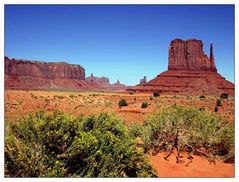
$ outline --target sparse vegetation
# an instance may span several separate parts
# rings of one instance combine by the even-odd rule
[[[142,146],[145,150],[145,152],[154,153],[162,151],[167,151],[169,155],[165,156],[166,161],[175,149],[177,153],[176,157],[178,162],[180,162],[180,152],[188,152],[188,159],[193,159],[192,154],[196,154],[206,158],[211,161],[213,161],[218,157],[222,158],[229,161],[234,161],[234,128],[232,125],[228,124],[215,115],[206,111],[200,111],[196,108],[188,108],[180,106],[174,106],[166,109],[160,112],[157,112],[149,116],[148,121],[147,119],[141,127],[137,126],[137,133],[134,128],[134,130],[132,130],[135,137],[139,137],[142,141]]]
[[[222,93],[220,97],[220,98],[224,99],[228,99],[228,94],[226,93]]]
[[[216,106],[222,106],[222,100],[221,99],[217,99]]]
[[[200,111],[204,111],[206,109],[204,107],[200,107],[199,109]]]
[[[218,112],[218,108],[217,105],[214,109],[214,112]]]
[[[149,164],[145,156],[142,151],[137,150],[134,140],[127,129],[117,117],[113,115],[103,114],[97,116],[93,115],[88,117],[75,117],[59,112],[55,112],[49,115],[43,112],[38,112],[21,121],[20,124],[11,124],[6,128],[7,132],[5,138],[5,176],[18,177],[107,177],[151,177],[155,176],[155,172]]]
[[[159,97],[160,96],[159,92],[154,92],[153,95],[155,97]]]
[[[36,99],[37,99],[37,95],[36,97],[35,95],[31,93],[31,98]]]
[[[69,98],[73,99],[75,97],[72,93],[70,96],[69,94]]]
[[[118,104],[120,108],[121,107],[124,106],[128,106],[128,104],[125,99],[121,99]]]
[[[202,95],[198,98],[203,99],[207,98],[203,95]]]
[[[147,108],[148,107],[148,103],[147,102],[143,102],[141,106],[141,108]]]

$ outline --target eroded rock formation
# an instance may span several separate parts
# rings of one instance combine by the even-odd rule
[[[203,44],[201,40],[192,39],[185,41],[178,39],[176,39],[171,42],[169,49],[169,59],[168,70],[180,70],[201,71],[210,71],[217,72],[217,70],[215,66],[215,62],[213,54],[213,46],[211,43],[210,50],[210,57],[207,56],[203,51]]]
[[[87,87],[87,83],[85,80],[85,72],[84,68],[79,65],[71,64],[64,62],[48,62],[32,61],[16,59],[10,59],[7,57],[5,57],[5,88],[22,89],[58,89],[56,88],[62,89],[64,88],[69,89],[76,89],[80,88]]]
[[[227,93],[234,96],[234,84],[226,80],[217,71],[213,54],[213,44],[210,45],[210,56],[208,57],[203,51],[203,44],[201,40],[192,39],[185,41],[179,39],[175,39],[170,43],[169,51],[168,70],[160,74],[155,78],[144,84],[141,84],[127,90],[129,91],[146,92],[152,92],[157,91],[163,93],[169,94],[192,95],[219,95],[222,93]]]
[[[92,87],[100,89],[113,90],[121,90],[123,91],[130,87],[120,83],[120,82],[118,79],[116,83],[112,84],[109,82],[109,78],[105,77],[97,77],[93,76],[93,75],[91,72],[91,76],[87,77],[86,80],[89,84]]]

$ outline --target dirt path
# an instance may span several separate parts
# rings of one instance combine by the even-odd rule
[[[234,177],[234,165],[232,164],[225,163],[221,161],[216,161],[216,162],[215,166],[213,163],[209,163],[208,160],[204,159],[199,156],[193,156],[194,159],[192,161],[188,166],[184,166],[190,161],[185,157],[181,159],[185,161],[184,163],[176,163],[176,160],[175,155],[172,154],[169,158],[169,161],[164,160],[165,153],[160,153],[155,156],[151,156],[149,157],[152,164],[157,170],[157,175],[160,177],[213,177]]]

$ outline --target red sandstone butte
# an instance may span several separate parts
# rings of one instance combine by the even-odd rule
[[[144,84],[141,84],[131,88],[127,91],[146,92],[153,92],[157,91],[161,93],[169,94],[190,95],[219,95],[222,93],[227,93],[234,96],[234,84],[228,81],[217,72],[217,70],[213,53],[213,44],[210,45],[210,56],[208,57],[203,51],[203,44],[201,40],[191,39],[185,41],[180,39],[175,39],[170,43],[169,52],[168,66],[168,70],[160,74],[155,78]]]
[[[130,88],[130,87],[120,83],[118,79],[117,82],[113,84],[110,84],[109,79],[110,78],[104,77],[96,77],[92,75],[94,74],[91,74],[91,76],[86,78],[86,80],[91,87],[94,88],[100,89],[111,90],[124,91],[129,88]]]
[[[18,59],[10,59],[7,57],[5,57],[5,88],[8,89],[72,89],[87,88],[88,86],[85,80],[85,72],[84,68],[79,65],[71,64],[64,62],[49,62],[31,61]]]

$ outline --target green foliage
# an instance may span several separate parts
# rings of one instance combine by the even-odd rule
[[[21,121],[20,124],[11,124],[7,126],[5,140],[5,175],[15,177],[125,177],[150,177],[155,176],[155,172],[149,164],[143,152],[137,149],[133,137],[129,134],[128,130],[118,118],[114,115],[102,114],[97,116],[93,115],[88,117],[81,116],[76,118],[60,112],[55,112],[51,114],[47,114],[43,112],[38,112]]]
[[[69,94],[69,98],[73,99],[75,97],[72,93],[70,96]]]
[[[224,99],[228,99],[228,94],[226,93],[222,93],[220,97],[220,98]]]
[[[118,104],[120,107],[125,106],[127,106],[128,105],[125,99],[121,99]]]
[[[155,97],[159,97],[160,96],[159,92],[154,92],[153,95]]]
[[[129,92],[130,96],[131,95],[135,94],[133,92]]]
[[[147,102],[143,102],[141,106],[141,108],[147,108],[148,107],[148,103]]]
[[[198,98],[203,99],[207,98],[203,95],[202,95]]]
[[[216,106],[222,106],[222,100],[221,99],[217,99]]]
[[[228,161],[234,161],[234,127],[227,123],[222,121],[222,119],[213,114],[206,111],[201,111],[196,108],[190,108],[179,106],[173,106],[161,111],[150,115],[148,119],[141,127],[137,126],[137,133],[135,128],[131,131],[134,136],[141,139],[143,147],[145,150],[145,152],[151,152],[156,153],[160,151],[167,151],[170,153],[166,158],[171,154],[173,150],[178,151],[177,159],[179,159],[179,152],[188,152],[189,157],[193,154],[197,154],[202,156],[210,160],[214,160],[216,156],[217,157],[221,157]]]

